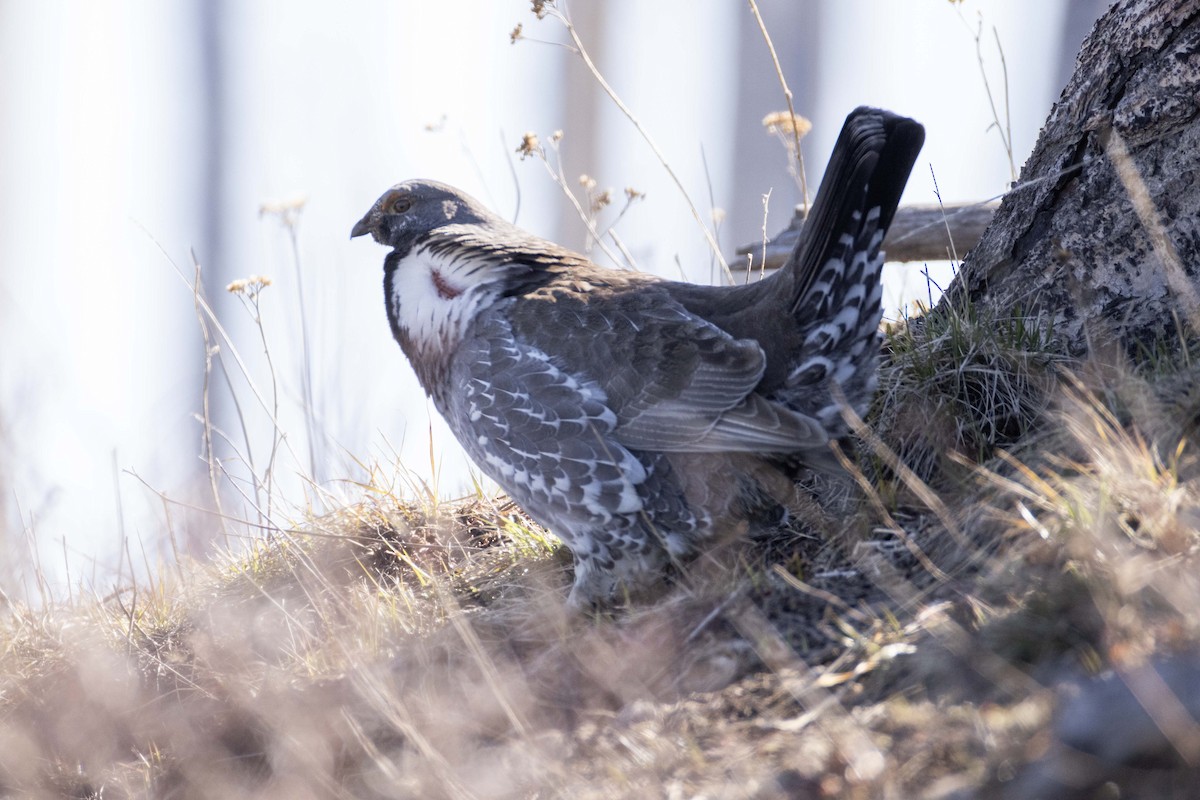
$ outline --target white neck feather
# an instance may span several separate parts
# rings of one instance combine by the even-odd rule
[[[421,350],[449,348],[462,339],[466,329],[478,311],[490,304],[495,297],[495,281],[501,277],[495,267],[486,261],[434,254],[423,248],[415,248],[397,264],[391,286],[390,309],[397,324]]]

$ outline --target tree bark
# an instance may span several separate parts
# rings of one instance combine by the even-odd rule
[[[1055,338],[1068,353],[1081,356],[1097,345],[1118,341],[1126,348],[1200,332],[1196,295],[1200,252],[1200,0],[1119,0],[1097,23],[1081,49],[1075,71],[1046,122],[1017,185],[1002,202],[990,227],[972,250],[942,303],[969,301],[1003,314],[1014,313],[1052,323]]]

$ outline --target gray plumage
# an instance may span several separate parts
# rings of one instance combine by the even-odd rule
[[[782,270],[761,282],[735,287],[700,286],[599,267],[588,259],[516,228],[454,188],[431,181],[409,181],[390,188],[355,226],[351,236],[369,234],[392,249],[385,259],[385,296],[390,326],[423,385],[472,459],[533,517],[559,535],[575,555],[576,577],[570,600],[577,605],[610,599],[622,585],[635,589],[653,579],[668,560],[692,555],[703,542],[774,504],[766,476],[779,466],[829,465],[828,442],[846,434],[830,383],[836,382],[855,410],[862,414],[874,391],[880,314],[879,247],[924,137],[921,125],[882,110],[859,108],[846,119],[808,222],[808,234]]]

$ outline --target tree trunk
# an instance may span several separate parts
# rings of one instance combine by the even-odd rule
[[[1119,0],[1098,22],[1082,47],[1073,75],[1049,117],[1016,187],[1002,202],[990,227],[968,257],[943,303],[970,302],[1001,314],[1018,314],[1052,323],[1055,339],[1069,354],[1082,356],[1098,345],[1119,342],[1126,348],[1200,332],[1195,280],[1200,266],[1200,0]]]

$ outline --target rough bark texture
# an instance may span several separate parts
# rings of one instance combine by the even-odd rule
[[[967,259],[944,303],[966,298],[1005,314],[1015,312],[1054,321],[1056,336],[1069,353],[1082,356],[1092,345],[1115,340],[1129,346],[1175,335],[1188,316],[1178,313],[1180,288],[1193,293],[1200,260],[1200,122],[1200,0],[1120,0],[1100,19],[1082,47],[1074,73],[1045,124],[1031,157],[1022,169],[1019,185],[1002,203],[991,226]],[[1138,213],[1116,168],[1121,140],[1151,202]],[[1146,220],[1160,223],[1170,244],[1156,250]],[[1172,248],[1183,271],[1175,273],[1174,291],[1170,278]]]

